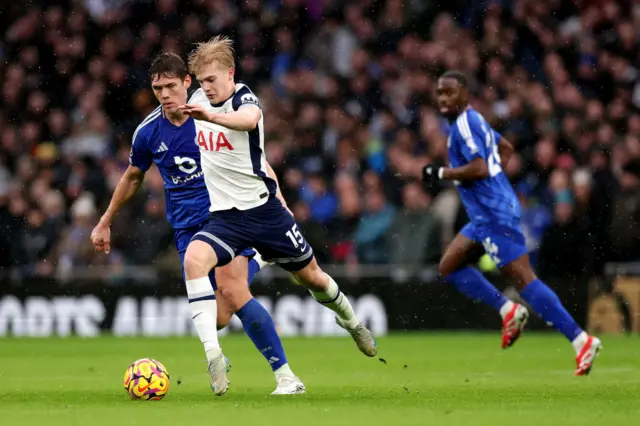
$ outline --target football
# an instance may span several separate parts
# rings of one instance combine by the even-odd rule
[[[166,396],[169,388],[170,376],[163,364],[156,360],[149,358],[143,358],[134,362],[126,369],[124,377],[124,388],[132,399],[137,400],[160,400]]]

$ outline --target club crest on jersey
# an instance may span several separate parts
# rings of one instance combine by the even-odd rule
[[[248,93],[241,96],[241,103],[244,104],[253,104],[258,105],[258,99],[252,93]]]
[[[223,132],[216,132],[208,131],[208,136],[201,130],[199,130],[196,138],[196,142],[201,149],[205,151],[210,151],[217,152],[223,149],[230,151],[234,150],[233,146],[230,143]],[[217,133],[217,135],[214,139],[214,133]]]

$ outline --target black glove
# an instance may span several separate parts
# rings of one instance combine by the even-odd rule
[[[422,170],[422,174],[423,182],[427,183],[436,181],[440,179],[442,167],[431,164],[427,164],[429,165],[424,166]]]

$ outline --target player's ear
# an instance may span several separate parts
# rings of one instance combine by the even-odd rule
[[[188,74],[187,74],[183,82],[185,89],[187,89],[191,86],[192,82],[192,79],[190,75]]]

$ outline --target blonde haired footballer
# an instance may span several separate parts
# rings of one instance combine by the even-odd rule
[[[264,150],[263,113],[258,99],[246,85],[235,82],[232,43],[230,39],[219,36],[197,46],[188,59],[190,71],[202,86],[180,110],[196,120],[196,142],[201,152],[201,163],[207,188],[211,199],[210,218],[201,231],[194,236],[187,249],[184,263],[187,288],[209,288],[208,271],[213,267],[226,265],[245,249],[252,247],[261,253],[265,261],[274,263],[291,273],[296,282],[307,288],[317,301],[335,312],[337,323],[351,334],[359,349],[370,358],[377,354],[376,342],[370,332],[357,318],[347,298],[340,290],[336,282],[319,267],[313,255],[313,251],[299,230],[295,220],[279,199],[277,182],[269,176]],[[220,396],[227,391],[229,383],[227,377],[228,362],[217,343],[215,348],[208,352],[211,387]]]

